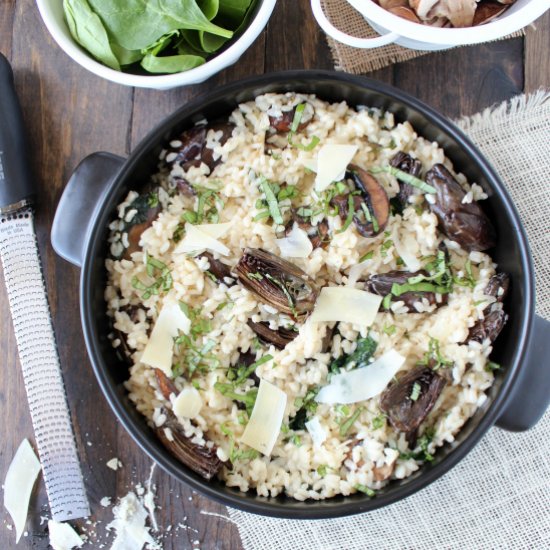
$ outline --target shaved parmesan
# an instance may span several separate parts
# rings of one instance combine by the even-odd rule
[[[232,225],[230,221],[225,223],[213,224],[204,224],[194,225],[194,227],[203,233],[207,234],[215,239],[218,239],[226,235]]]
[[[326,144],[319,150],[317,158],[317,175],[315,181],[315,191],[320,192],[324,191],[330,184],[336,181],[341,181],[345,176],[345,172],[357,150],[357,146],[353,145],[331,144]]]
[[[279,435],[287,401],[287,396],[285,392],[281,390],[276,386],[262,379],[260,382],[258,393],[250,419],[241,438],[241,442],[245,444],[267,456],[271,454],[276,441]]]
[[[16,532],[16,543],[18,542],[23,532],[27,517],[29,501],[35,481],[41,469],[41,465],[32,448],[27,439],[23,439],[8,469],[4,483],[4,505],[11,517],[14,523]]]
[[[315,417],[309,421],[304,424],[312,439],[314,447],[320,447],[327,438],[327,434],[325,430],[321,425],[318,417]]]
[[[202,407],[202,399],[198,390],[191,386],[186,386],[173,401],[173,411],[176,416],[180,418],[186,418],[193,419],[198,415]]]
[[[185,229],[185,235],[183,239],[178,245],[174,251],[175,254],[197,252],[202,252],[206,250],[219,253],[221,255],[225,256],[229,255],[230,251],[227,247],[215,238],[212,234],[218,234],[223,230],[216,228],[212,228],[211,225],[218,225],[225,226],[229,224],[210,224],[209,229],[204,230],[206,226],[196,226],[186,222]],[[203,230],[198,228],[203,227]]]
[[[49,540],[50,544],[54,550],[71,550],[74,548],[79,548],[85,543],[69,524],[65,523],[60,523],[50,519],[48,522]]]
[[[421,269],[422,265],[418,259],[408,249],[401,241],[398,236],[397,231],[395,231],[392,237],[393,243],[395,247],[396,251],[406,265],[408,270],[412,272],[417,271]]]
[[[335,321],[348,322],[364,326],[369,326],[373,323],[382,301],[383,297],[365,291],[347,287],[323,287],[316,302],[314,311],[310,318],[312,322],[331,322]]]
[[[313,172],[317,172],[317,159],[315,158],[306,158],[301,160],[302,163],[304,167]]]
[[[116,537],[111,547],[111,550],[130,550],[141,549],[146,543],[151,548],[161,548],[158,544],[151,536],[148,529],[145,524],[147,516],[147,511],[134,492],[129,492],[126,496],[121,499],[118,505],[113,508],[113,512],[115,519],[107,525],[107,530],[116,529]]]
[[[163,307],[157,319],[141,358],[141,362],[156,368],[161,369],[166,375],[171,375],[172,371],[172,362],[174,346],[174,340],[182,330],[186,335],[190,331],[191,322],[181,309],[178,303],[166,302]]]
[[[282,257],[289,258],[307,258],[314,248],[307,234],[307,232],[300,228],[296,222],[295,222],[292,230],[286,238],[278,239],[276,241],[279,247]]]
[[[354,287],[357,282],[359,278],[364,272],[372,260],[368,259],[358,264],[354,264],[350,269],[347,282],[347,287]]]
[[[390,350],[368,366],[342,373],[333,376],[329,385],[322,387],[316,397],[316,402],[330,404],[350,404],[366,400],[376,396],[382,392],[405,362],[405,358],[394,350]]]

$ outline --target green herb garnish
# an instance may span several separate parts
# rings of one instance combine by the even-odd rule
[[[305,424],[310,416],[314,414],[318,405],[315,398],[319,390],[318,386],[308,390],[306,394],[303,398],[296,398],[294,404],[299,409],[289,423],[290,430],[301,430],[305,429]]]
[[[365,485],[360,484],[356,484],[354,488],[358,491],[359,491],[365,494],[369,497],[373,498],[376,494],[376,492]]]
[[[382,167],[374,167],[369,169],[370,174],[389,173],[399,180],[419,189],[425,193],[434,194],[436,193],[436,189],[422,180],[408,173],[391,166],[386,166]]]
[[[372,419],[371,426],[372,424],[372,429],[375,430],[382,428],[385,424],[386,420],[384,415],[378,415]]]
[[[374,255],[374,251],[370,251],[366,253],[359,259],[359,263],[362,263],[367,260],[371,260],[372,259]]]
[[[354,207],[354,199],[353,197],[350,193],[348,196],[348,211],[346,219],[341,229],[336,232],[337,233],[342,233],[346,231],[352,223],[355,212]]]
[[[417,363],[420,365],[428,366],[434,370],[437,370],[442,367],[447,367],[453,365],[453,361],[449,360],[442,356],[440,349],[440,345],[439,341],[435,338],[430,338],[429,343],[428,351],[424,355],[423,359]]]
[[[500,364],[490,361],[488,361],[485,367],[485,370],[489,372],[492,372],[500,370],[502,368]]]
[[[410,397],[411,401],[417,401],[420,395],[421,391],[421,387],[420,383],[416,382],[415,381],[412,388]]]
[[[378,344],[374,339],[369,336],[365,338],[358,338],[356,348],[352,353],[343,355],[332,361],[329,367],[329,373],[334,374],[338,374],[343,369],[347,369],[351,364],[355,364],[355,368],[362,368],[369,365],[369,361],[373,356],[376,350]]]
[[[167,292],[172,288],[173,281],[170,269],[161,261],[147,255],[146,260],[146,273],[150,278],[154,278],[154,282],[148,286],[144,283],[136,276],[133,277],[131,283],[134,289],[143,291],[141,296],[145,301],[153,295],[157,295],[161,292]]]
[[[229,399],[243,403],[249,416],[250,416],[256,400],[258,389],[254,388],[243,394],[235,392],[234,384],[230,383],[223,383],[217,382],[214,384],[214,388]]]
[[[270,184],[266,178],[262,177],[259,181],[258,184],[262,191],[265,197],[268,206],[269,212],[274,222],[279,225],[282,225],[284,222],[279,206],[276,196]]]
[[[383,332],[389,336],[390,336],[396,333],[397,328],[396,325],[385,325],[383,328]]]
[[[364,407],[358,407],[351,416],[340,424],[339,432],[341,437],[345,437],[353,425],[357,420],[364,409]]]

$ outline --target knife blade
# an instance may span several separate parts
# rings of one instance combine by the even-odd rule
[[[12,68],[6,58],[0,53],[0,258],[3,266],[5,283],[36,442],[53,519],[60,522],[90,516],[89,505],[79,462],[51,319],[34,227],[32,204],[34,193],[32,176],[25,153],[27,148],[20,106],[15,91]]]

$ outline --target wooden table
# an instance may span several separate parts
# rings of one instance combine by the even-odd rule
[[[118,497],[148,479],[151,463],[117,422],[100,391],[89,364],[81,332],[78,301],[79,271],[55,255],[48,239],[56,204],[71,172],[84,156],[99,149],[126,156],[153,126],[193,96],[247,75],[285,69],[308,68],[332,69],[331,57],[324,37],[311,16],[308,0],[279,0],[269,26],[239,63],[201,85],[164,92],[127,88],[98,79],[71,61],[49,37],[33,0],[1,0],[0,5],[0,51],[11,60],[30,138],[29,158],[36,175],[38,190],[36,227],[63,370],[84,475],[96,528],[79,521],[78,526],[96,533],[104,540],[105,525],[113,518],[110,509],[100,506],[102,496]],[[542,86],[550,90],[550,13],[545,14],[522,38],[437,53],[372,73],[373,77],[406,90],[450,117],[469,114],[523,92],[531,92]],[[236,526],[225,519],[203,513],[227,515],[225,508],[191,491],[156,468],[152,478],[157,487],[158,521],[164,532],[168,525],[174,526],[163,538],[166,549],[199,548],[242,548]],[[4,286],[0,283],[0,416],[3,420],[0,453],[0,479],[2,483],[13,454],[24,437],[34,440]],[[33,495],[27,524],[28,534],[17,548],[48,548],[47,528],[40,518],[49,514],[44,484],[40,480]],[[8,530],[9,516],[1,507],[0,548],[14,548],[14,531]],[[106,461],[117,456],[125,466],[116,472],[106,467]]]

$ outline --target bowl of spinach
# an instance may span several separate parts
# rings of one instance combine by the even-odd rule
[[[45,24],[55,41],[72,59],[96,75],[124,85],[147,88],[166,89],[201,82],[237,61],[265,27],[277,0],[37,0],[38,7]]]

